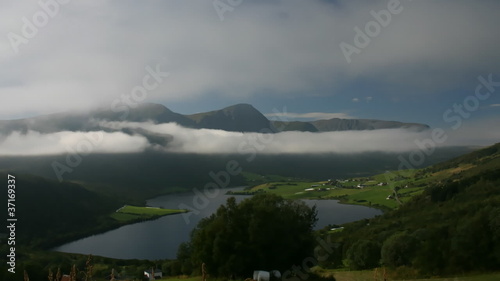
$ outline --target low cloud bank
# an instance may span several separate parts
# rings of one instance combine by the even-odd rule
[[[80,154],[99,153],[136,153],[151,149],[164,152],[187,153],[216,154],[252,154],[256,153],[271,154],[329,153],[358,153],[379,151],[396,153],[422,149],[426,145],[432,144],[436,147],[444,146],[473,145],[491,145],[500,139],[499,131],[491,127],[499,127],[489,123],[480,125],[472,124],[455,131],[443,131],[444,135],[442,142],[432,141],[432,131],[417,132],[401,129],[390,129],[367,131],[349,131],[316,133],[306,132],[283,132],[275,134],[231,132],[221,130],[185,128],[174,123],[163,124],[123,122],[100,122],[100,126],[106,130],[87,132],[77,132],[65,131],[54,133],[44,134],[34,131],[30,131],[26,134],[15,132],[7,136],[0,137],[0,155],[7,156],[50,155],[72,153],[76,152]],[[160,145],[150,140],[147,135],[136,132],[149,132],[157,137],[165,136],[165,145]]]
[[[7,136],[0,138],[0,155],[5,156],[51,155],[71,153],[87,154],[92,153],[115,153],[140,152],[150,146],[146,138],[136,135],[132,136],[121,132],[106,132],[102,131],[86,132],[61,131],[56,133],[44,134],[34,131],[29,131],[25,134],[18,132],[14,132]]]
[[[174,123],[161,124],[120,122],[102,122],[101,126],[117,130],[127,128],[141,128],[155,133],[173,135],[173,140],[162,149],[170,152],[187,153],[237,153],[242,154],[253,152],[268,154],[297,153],[324,153],[328,152],[341,153],[357,153],[373,151],[400,152],[412,150],[416,148],[414,140],[428,137],[429,132],[414,132],[401,129],[394,129],[367,131],[351,131],[315,133],[307,132],[283,132],[275,134],[229,132],[221,130],[201,129],[191,129],[182,127]]]

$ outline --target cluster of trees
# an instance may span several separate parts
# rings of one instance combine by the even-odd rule
[[[394,268],[411,268],[423,276],[428,276],[476,271],[488,271],[500,268],[500,182],[500,169],[490,169],[459,181],[451,180],[445,183],[428,188],[419,196],[399,209],[373,219],[360,221],[346,225],[343,231],[331,234],[328,238],[341,245],[322,265],[330,267],[341,267],[347,265],[353,269],[367,269],[383,266]],[[322,236],[328,236],[325,230]]]
[[[205,262],[207,272],[214,277],[223,277],[244,278],[251,277],[254,270],[279,270],[283,272],[290,269],[293,265],[301,264],[305,258],[312,257],[315,244],[313,228],[317,220],[317,210],[300,201],[287,200],[274,194],[259,194],[244,200],[238,204],[234,197],[228,199],[226,204],[219,207],[216,213],[209,217],[202,220],[192,232],[191,241],[180,246],[177,261],[171,263],[166,270],[181,272],[185,274],[200,273],[201,264]]]

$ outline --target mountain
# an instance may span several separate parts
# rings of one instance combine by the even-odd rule
[[[131,108],[126,112],[115,112],[105,109],[98,110],[90,113],[90,116],[95,119],[114,121],[142,122],[151,121],[155,123],[167,123],[174,122],[185,127],[196,127],[196,124],[189,118],[181,114],[172,111],[163,105],[151,103],[139,104],[136,108]]]
[[[43,133],[51,133],[61,131],[89,131],[102,129],[95,120],[139,122],[152,121],[156,123],[164,123],[175,122],[186,127],[196,127],[195,122],[181,114],[175,113],[164,106],[159,104],[147,103],[138,105],[136,108],[130,108],[125,111],[120,111],[116,112],[108,109],[97,109],[87,113],[76,112],[74,113],[58,113],[23,119],[11,120],[0,120],[0,133],[8,134],[14,131],[19,131],[25,134],[29,129]]]
[[[157,124],[174,122],[182,126],[190,128],[201,128],[240,132],[264,132],[269,133],[283,131],[321,132],[334,131],[391,129],[400,128],[422,131],[430,127],[422,124],[363,119],[341,119],[335,118],[327,120],[320,120],[308,122],[294,121],[287,122],[279,121],[270,121],[259,111],[249,104],[239,104],[213,111],[188,115],[179,114],[172,111],[163,105],[151,103],[143,103],[134,108],[126,108],[120,111],[114,111],[107,108],[98,109],[85,113],[78,112],[70,113],[58,113],[23,119],[0,121],[0,134],[9,134],[15,131],[26,133],[29,129],[43,133],[51,133],[61,131],[81,131],[104,130],[99,125],[99,121],[113,121],[142,122],[151,121]],[[136,132],[126,132],[131,134]]]
[[[277,130],[281,132],[284,131],[291,131],[312,132],[319,132],[318,128],[317,128],[312,124],[310,122],[292,121],[282,122],[284,121],[272,121],[273,127],[277,129]]]
[[[299,131],[320,132],[337,131],[360,130],[394,129],[400,128],[418,131],[429,129],[428,125],[413,123],[406,123],[394,121],[387,121],[367,119],[345,119],[333,118],[326,120],[319,120],[308,122],[302,122],[298,121],[290,122],[274,121],[273,126],[280,129],[280,131]]]
[[[237,104],[223,109],[209,112],[190,115],[187,116],[195,122],[199,128],[217,129],[229,131],[256,132],[261,132],[264,130],[267,132],[275,131],[271,129],[271,122],[260,112],[251,105],[247,104]]]

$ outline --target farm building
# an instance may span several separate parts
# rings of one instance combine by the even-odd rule
[[[162,271],[159,269],[154,269],[150,268],[152,269],[146,270],[144,272],[144,276],[148,278],[148,280],[156,280],[156,278],[162,279]]]
[[[253,273],[253,280],[258,281],[270,281],[271,278],[278,279],[282,278],[281,277],[281,275],[280,271],[276,270],[269,271],[255,270]]]

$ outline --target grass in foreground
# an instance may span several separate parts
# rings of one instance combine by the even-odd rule
[[[374,270],[356,271],[347,271],[327,270],[322,275],[329,276],[333,275],[336,279],[336,281],[364,281],[383,280],[383,276],[382,271],[377,272],[376,276]],[[391,278],[389,272],[388,275],[387,280],[395,280],[418,281],[480,281],[496,281],[500,280],[500,273],[492,273],[473,275],[466,275],[468,276],[459,275],[450,277],[446,277],[442,278],[438,277],[425,279],[417,279],[399,278],[397,279]]]
[[[201,276],[191,277],[185,276],[181,276],[179,277],[164,277],[163,279],[171,281],[202,281],[202,277]]]
[[[416,279],[401,279],[399,280],[414,281],[496,281],[500,280],[500,273],[488,273],[490,274],[485,274],[466,276],[458,276],[442,278]],[[337,281],[374,281],[374,271],[334,271],[333,274]],[[171,281],[201,281],[201,276],[193,277],[189,277],[164,277],[163,279]],[[381,272],[378,272],[378,280],[383,280]],[[388,280],[398,280],[392,278],[388,277]]]

